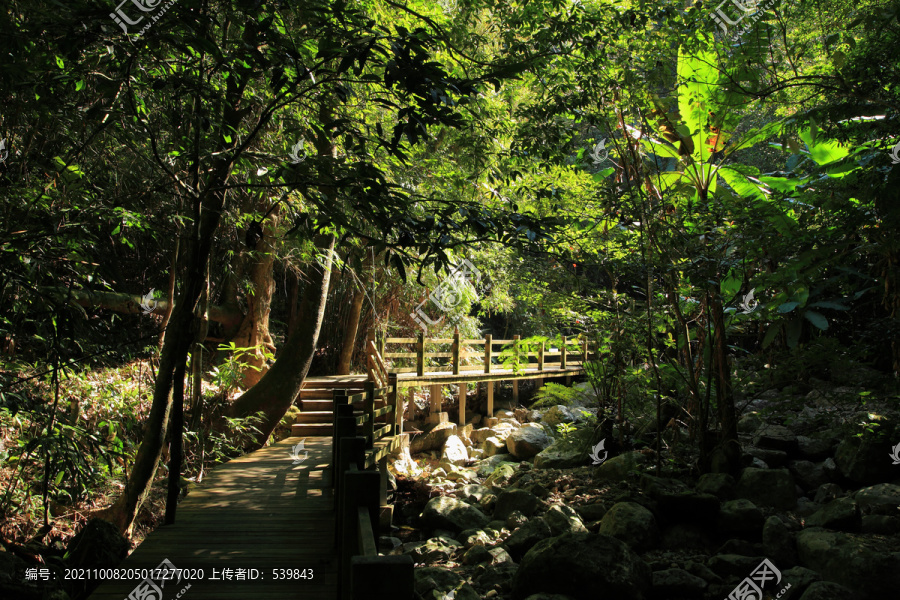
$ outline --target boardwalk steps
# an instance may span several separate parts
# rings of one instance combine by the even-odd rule
[[[296,403],[302,411],[298,417],[299,422],[292,425],[292,435],[302,437],[310,437],[331,436],[333,432],[333,390],[338,389],[346,389],[350,395],[363,391],[365,378],[361,376],[336,376],[328,377],[309,378],[305,380]]]

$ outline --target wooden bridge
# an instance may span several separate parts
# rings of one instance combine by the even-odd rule
[[[487,382],[489,415],[492,410],[492,390],[496,381],[570,376],[583,373],[583,362],[590,358],[587,343],[578,350],[579,364],[570,364],[566,342],[559,351],[523,351],[523,356],[536,357],[538,365],[515,369],[495,369],[490,355],[494,340],[484,340],[483,369],[462,368],[462,342],[457,333],[451,341],[450,365],[425,372],[425,339],[411,339],[417,345],[415,369],[388,371],[383,359],[409,358],[405,352],[390,353],[369,340],[368,376],[340,376],[312,379],[300,394],[300,403],[315,419],[293,426],[297,435],[216,467],[199,487],[178,505],[177,523],[157,528],[118,568],[116,579],[111,572],[101,573],[103,582],[89,600],[216,600],[268,598],[307,600],[412,600],[414,596],[413,562],[410,556],[378,555],[378,532],[389,531],[393,508],[387,501],[387,459],[391,452],[409,441],[403,430],[403,404],[397,384],[431,385],[432,409],[439,400],[440,385],[460,383],[460,420],[465,417],[465,384]],[[411,338],[388,338],[385,344],[409,344]],[[555,352],[561,358],[555,366],[543,361]]]

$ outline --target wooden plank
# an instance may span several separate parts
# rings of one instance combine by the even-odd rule
[[[385,339],[385,343],[392,344],[412,344],[417,342],[417,338],[407,338],[393,337],[389,337]]]
[[[292,598],[307,600],[335,600],[337,585],[337,555],[333,542],[335,519],[332,505],[330,471],[315,467],[331,463],[331,437],[305,438],[303,462],[295,466],[291,451],[303,438],[292,437],[213,469],[204,481],[180,502],[175,524],[154,530],[118,568],[154,568],[166,559],[180,569],[204,569],[207,578],[192,582],[184,597],[199,600],[229,600],[233,598]],[[134,590],[138,581],[104,581],[91,596],[91,600],[123,600]],[[212,569],[225,569],[256,569],[269,576],[261,580],[211,580]],[[272,577],[272,568],[294,569],[314,568],[314,580],[275,581]]]

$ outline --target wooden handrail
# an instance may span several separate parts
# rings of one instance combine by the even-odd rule
[[[382,481],[387,476],[386,461],[395,441],[380,442],[374,448],[372,442],[390,433],[394,425],[391,421],[374,428],[376,417],[393,413],[397,407],[396,374],[389,374],[390,385],[377,388],[373,382],[367,382],[361,414],[353,414],[354,404],[347,403],[347,394],[341,390],[334,391],[334,434],[335,448],[332,471],[336,516],[335,541],[339,549],[338,580],[340,600],[367,600],[389,598],[399,600],[414,600],[414,565],[410,556],[379,556],[377,541],[380,506],[385,500],[381,495]],[[374,403],[377,398],[384,398],[386,405],[375,409]],[[357,436],[357,427],[364,426],[367,436]],[[368,469],[377,465],[378,471]]]

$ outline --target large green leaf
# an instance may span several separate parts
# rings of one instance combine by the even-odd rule
[[[843,146],[838,142],[833,140],[829,140],[813,139],[813,135],[811,129],[807,129],[799,132],[800,137],[808,147],[810,156],[815,162],[821,166],[837,161],[845,157],[850,153],[850,149]]]
[[[717,174],[722,177],[725,181],[736,193],[742,197],[754,197],[758,199],[764,199],[766,196],[764,192],[764,186],[761,181],[752,179],[740,172],[731,165],[718,168]]]
[[[821,330],[827,330],[829,325],[827,319],[821,314],[815,311],[806,310],[803,315],[806,319],[816,327]]]
[[[679,50],[677,66],[677,74],[681,83],[678,88],[678,106],[681,119],[690,132],[694,145],[692,156],[696,161],[705,161],[706,124],[715,89],[721,75],[716,66],[717,62],[716,55],[712,52],[699,50],[688,54],[682,46]]]

